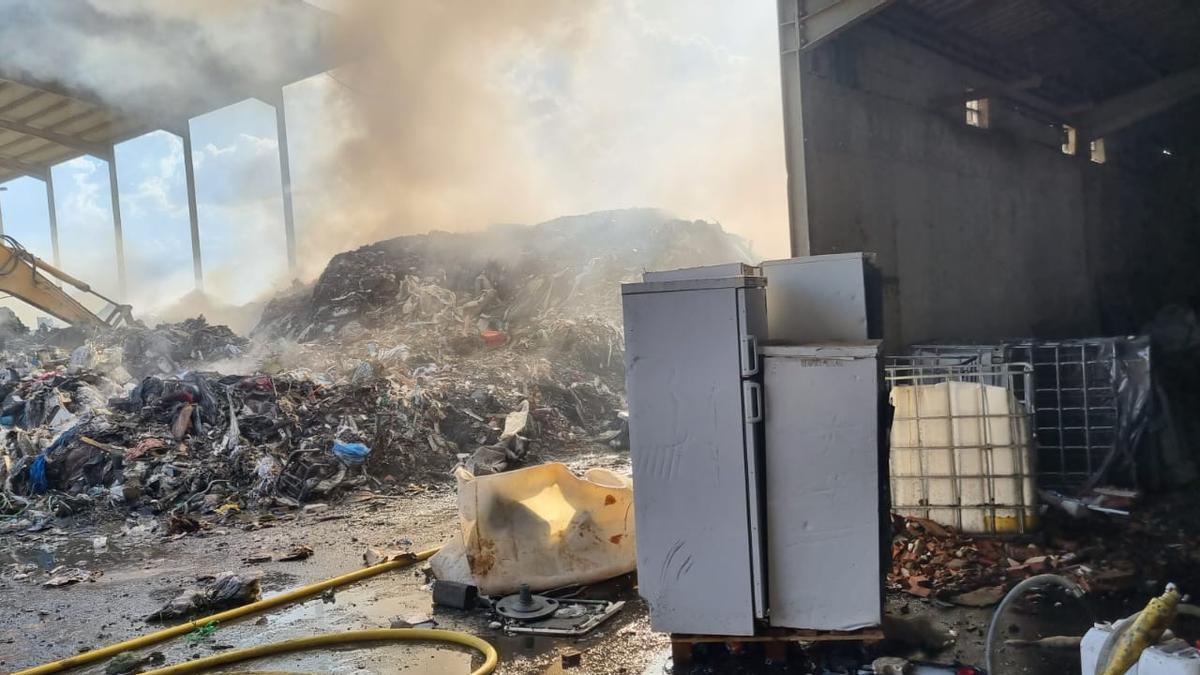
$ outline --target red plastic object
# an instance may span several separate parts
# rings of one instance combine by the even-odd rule
[[[497,347],[506,344],[508,340],[508,336],[503,332],[495,330],[486,330],[481,333],[481,336],[488,347]]]

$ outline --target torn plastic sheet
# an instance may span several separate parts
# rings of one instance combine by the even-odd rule
[[[597,582],[636,570],[632,479],[604,469],[589,469],[581,479],[562,464],[551,463],[489,476],[475,476],[463,468],[457,469],[459,516],[461,529],[430,561],[434,575],[441,580],[475,584],[482,593],[490,595],[514,593],[524,582],[534,591]]]

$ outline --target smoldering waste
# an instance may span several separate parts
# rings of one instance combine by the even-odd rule
[[[199,318],[152,328],[131,327],[85,337],[72,329],[34,331],[8,342],[0,384],[3,454],[0,512],[20,515],[6,520],[2,530],[33,527],[51,516],[106,510],[171,514],[170,527],[184,532],[195,523],[188,514],[335,499],[353,488],[398,493],[424,481],[447,481],[452,467],[463,462],[475,473],[499,472],[580,443],[624,443],[623,358],[619,285],[653,269],[750,259],[745,243],[713,224],[673,219],[653,210],[626,210],[564,218],[530,227],[504,226],[477,233],[438,233],[399,237],[336,255],[313,286],[295,290],[270,302],[249,341]]]

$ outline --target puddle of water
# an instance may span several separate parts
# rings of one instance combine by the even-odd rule
[[[107,567],[117,563],[137,562],[169,557],[166,548],[162,543],[123,539],[116,531],[101,530],[93,532],[68,535],[19,536],[3,539],[4,544],[0,551],[0,565],[13,564],[33,564],[43,570],[49,570],[62,565],[74,567],[93,568]],[[98,545],[94,540],[100,537],[108,537],[105,542]]]
[[[502,661],[512,658],[532,658],[537,657],[556,649],[558,645],[566,643],[561,639],[552,638],[543,636],[523,635],[511,635],[497,634],[487,638],[496,648],[500,655]]]

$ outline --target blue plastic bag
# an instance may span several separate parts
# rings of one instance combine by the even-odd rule
[[[364,463],[372,450],[364,444],[360,443],[346,443],[335,441],[332,451],[341,461],[348,465],[360,465]]]
[[[48,479],[46,473],[46,454],[40,454],[35,459],[31,465],[29,471],[30,483],[35,494],[43,494],[48,490],[49,486]]]

